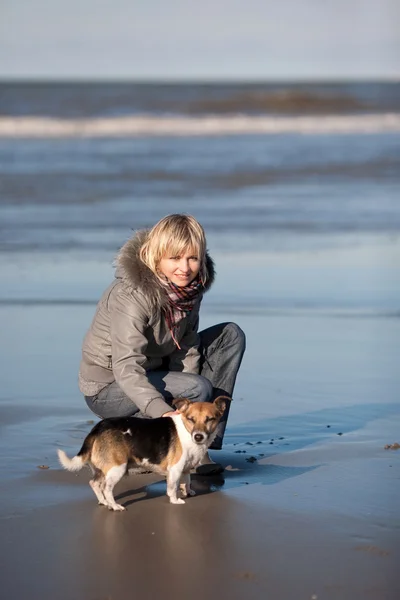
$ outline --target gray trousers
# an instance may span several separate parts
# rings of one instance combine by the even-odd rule
[[[147,372],[148,381],[164,396],[166,402],[171,403],[174,398],[185,397],[193,401],[212,401],[220,395],[226,395],[232,397],[237,374],[240,366],[245,349],[245,336],[242,330],[234,323],[222,323],[199,332],[201,343],[200,347],[201,357],[199,375],[172,371],[156,370]],[[102,418],[141,415],[138,408],[132,401],[121,389],[115,381],[107,386],[95,396],[84,396],[88,407],[98,416]],[[210,448],[217,449],[221,448],[230,406],[229,404],[218,426],[216,438]]]

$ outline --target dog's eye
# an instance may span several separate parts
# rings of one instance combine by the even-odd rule
[[[210,421],[215,421],[215,418],[213,417],[206,417],[205,419],[205,423],[212,422]]]
[[[195,419],[192,417],[187,417],[187,420],[193,423],[195,423]]]

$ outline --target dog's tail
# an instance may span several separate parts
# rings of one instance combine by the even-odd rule
[[[67,470],[74,472],[81,470],[89,461],[91,456],[92,447],[96,436],[90,433],[85,439],[83,443],[82,447],[76,456],[74,456],[71,460],[63,450],[57,449],[58,456],[60,464]]]
[[[60,449],[57,450],[59,461],[64,468],[70,471],[78,471],[83,468],[84,464],[82,457],[77,455],[70,459],[64,451]]]

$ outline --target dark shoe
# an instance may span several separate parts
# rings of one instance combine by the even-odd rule
[[[221,464],[217,463],[209,463],[207,464],[199,465],[196,469],[196,474],[204,476],[212,476],[221,474],[224,470],[224,468]]]

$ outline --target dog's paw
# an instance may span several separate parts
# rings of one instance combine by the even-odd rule
[[[175,498],[177,499],[170,498],[170,503],[175,504],[185,504],[185,501],[184,500],[180,498]]]
[[[109,507],[111,509],[109,510],[118,511],[124,511],[127,509],[124,506],[117,504],[114,505]]]
[[[196,492],[192,489],[187,490],[185,489],[183,490],[182,488],[181,493],[181,497],[183,498],[187,498],[189,496],[195,496],[196,494]]]
[[[182,498],[187,498],[189,494],[190,495],[191,495],[190,490],[188,491],[186,484],[181,484],[180,487],[180,494]]]

